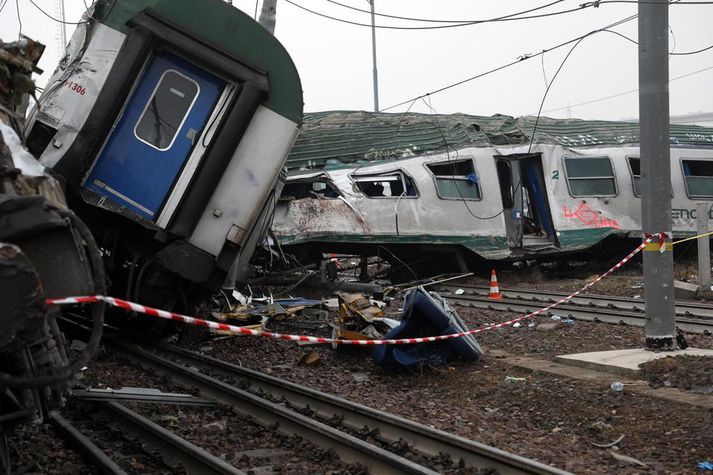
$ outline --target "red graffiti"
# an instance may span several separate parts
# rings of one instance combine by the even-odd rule
[[[564,217],[571,220],[578,220],[585,226],[595,228],[610,228],[621,229],[616,219],[612,219],[600,216],[598,212],[591,209],[587,204],[583,203],[574,211],[573,211],[565,205],[563,205],[563,209]]]

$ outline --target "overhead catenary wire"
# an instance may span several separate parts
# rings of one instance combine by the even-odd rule
[[[620,25],[639,17],[635,14],[596,30],[593,30],[587,33],[542,50],[541,52],[521,56],[515,60],[510,62],[475,75],[447,85],[416,97],[406,100],[385,108],[380,109],[382,112],[396,108],[413,101],[421,98],[430,96],[475,80],[513,66],[527,60],[561,48],[578,41],[586,37],[597,33]]]
[[[578,103],[562,107],[546,110],[542,112],[545,113],[555,112],[567,109],[573,107],[577,107],[607,100],[625,95],[634,93],[638,92],[638,88],[634,89],[611,95]],[[708,71],[713,70],[713,65],[705,68],[701,69],[679,76],[670,79],[669,82],[685,78]]]
[[[374,25],[344,19],[322,13],[299,4],[291,0],[284,0],[289,4],[320,17],[356,26],[381,29],[402,30],[432,30],[453,28],[500,21],[507,21],[524,20],[548,17],[571,13],[583,10],[592,6],[572,8],[571,9],[543,14],[508,18],[471,21],[467,21],[460,23],[452,23],[443,25],[425,26],[404,26]]]
[[[391,15],[382,13],[374,13],[375,16],[416,22],[437,23],[450,23],[461,24],[465,23],[472,24],[501,21],[517,16],[547,8],[556,4],[564,2],[566,0],[556,0],[549,3],[533,8],[515,13],[483,20],[445,20],[421,18],[407,17],[395,15]],[[325,0],[328,2],[351,10],[369,14],[371,14],[371,10],[366,10],[338,2],[334,0]],[[580,8],[575,9],[579,10]]]
[[[52,20],[58,23],[68,25],[80,25],[89,23],[92,20],[85,20],[77,22],[70,22],[61,20],[53,16],[48,13],[43,9],[33,0],[29,0],[31,4],[47,17]],[[107,19],[110,15],[114,9],[118,1],[119,0],[111,0],[112,1],[111,7],[109,9],[103,19],[94,18],[92,19],[99,21],[103,21]],[[107,4],[110,0],[105,0]],[[18,20],[19,18],[19,12],[18,14]]]

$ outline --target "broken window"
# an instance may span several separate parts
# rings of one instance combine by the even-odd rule
[[[713,160],[701,160],[683,159],[682,164],[687,194],[690,198],[713,198]]]
[[[640,182],[641,173],[640,166],[640,159],[637,157],[628,157],[628,161],[632,177],[633,194],[638,197],[641,197]]]
[[[289,200],[309,198],[338,198],[340,194],[337,188],[325,177],[317,177],[306,180],[302,180],[288,181],[284,187],[281,195],[280,200]]]
[[[641,163],[639,157],[627,157],[628,159],[630,169],[632,176],[633,193],[637,197],[641,197],[641,187],[640,183],[641,173]],[[673,185],[671,185],[671,196],[673,199]]]
[[[412,178],[400,171],[379,174],[367,175],[351,175],[357,189],[369,197],[385,197],[396,198],[409,196],[413,197],[417,196],[416,188]]]
[[[481,194],[479,185],[473,162],[470,158],[466,160],[454,160],[446,162],[427,164],[428,169],[432,172],[435,178],[436,187],[439,198],[444,199],[458,199],[477,200],[481,199]]]
[[[146,105],[133,131],[138,139],[159,150],[164,151],[169,149],[189,112],[199,92],[199,85],[191,79],[173,70],[169,70],[164,72]]]
[[[567,178],[570,194],[574,197],[599,196],[616,196],[616,185],[612,165],[609,157],[578,157],[564,159]]]

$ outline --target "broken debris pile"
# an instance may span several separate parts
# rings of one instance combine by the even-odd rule
[[[434,292],[428,292],[421,286],[407,293],[404,299],[403,315],[401,324],[389,332],[384,338],[389,339],[411,338],[444,335],[468,331],[465,324],[444,298]],[[376,363],[386,368],[417,368],[425,366],[440,366],[455,358],[459,358],[465,361],[475,361],[483,355],[483,351],[472,335],[435,342],[407,345],[382,345],[374,348],[373,357]]]
[[[373,301],[358,293],[337,292],[339,305],[338,322],[334,327],[333,337],[337,338],[357,340],[374,339],[381,339],[392,329],[398,326],[399,322],[392,319],[384,318],[384,314],[380,306],[384,306],[382,302]]]

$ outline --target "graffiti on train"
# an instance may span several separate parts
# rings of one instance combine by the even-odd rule
[[[593,228],[610,228],[621,229],[621,228],[616,219],[601,216],[600,213],[592,209],[585,203],[581,203],[575,211],[563,204],[563,213],[565,218],[573,221],[578,220],[582,225]]]

